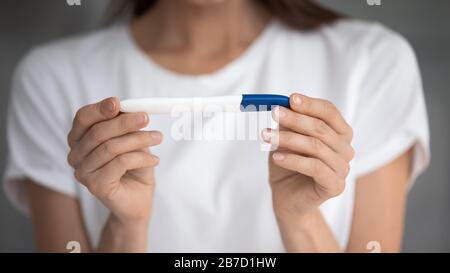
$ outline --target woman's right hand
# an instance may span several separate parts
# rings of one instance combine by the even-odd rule
[[[68,162],[75,170],[75,177],[81,183],[109,209],[116,222],[127,225],[148,224],[151,212],[153,194],[155,185],[153,168],[159,163],[159,158],[150,153],[148,147],[160,144],[162,140],[162,134],[157,131],[139,131],[148,125],[149,121],[148,115],[144,113],[120,113],[120,101],[116,98],[109,98],[100,102],[82,107],[77,113],[74,119],[72,129],[68,136],[68,142],[71,150],[68,156]]]

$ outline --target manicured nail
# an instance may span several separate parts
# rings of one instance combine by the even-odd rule
[[[147,124],[148,120],[148,116],[145,114],[140,114],[136,116],[136,123],[138,126],[142,126],[146,124]]]
[[[158,156],[154,155],[151,156],[154,158],[157,163],[159,163],[160,159]]]
[[[102,105],[105,112],[107,113],[111,113],[115,111],[116,107],[115,100],[111,99],[106,99],[108,100],[104,101]]]
[[[270,142],[273,135],[273,132],[269,129],[265,129],[264,131],[263,129],[262,136],[263,140],[267,142]]]
[[[158,141],[162,139],[163,137],[161,133],[159,132],[151,132],[150,135],[154,140],[158,140]]]
[[[293,100],[296,105],[299,106],[301,105],[301,96],[297,94],[293,96]]]
[[[284,110],[282,107],[278,107],[278,105],[274,110],[275,118],[279,120],[279,119],[283,118],[286,114],[285,108]]]
[[[274,153],[273,155],[273,159],[276,161],[281,161],[285,159],[285,155],[281,153]]]

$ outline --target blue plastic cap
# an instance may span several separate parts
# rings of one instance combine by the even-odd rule
[[[289,103],[289,97],[281,95],[269,94],[243,94],[241,104],[241,111],[245,112],[260,111],[271,111],[273,107],[280,106],[290,108]]]

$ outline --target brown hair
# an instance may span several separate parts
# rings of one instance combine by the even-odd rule
[[[318,4],[313,0],[255,0],[262,4],[276,17],[289,26],[301,30],[312,30],[324,24],[332,23],[343,16]],[[133,17],[138,17],[144,14],[153,7],[157,0],[113,0],[108,13],[108,22],[127,13]]]

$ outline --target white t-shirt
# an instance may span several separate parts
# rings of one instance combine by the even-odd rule
[[[82,106],[112,96],[123,98],[213,96],[249,93],[274,93],[288,95],[296,91],[306,95],[330,100],[338,107],[355,132],[354,143],[356,154],[344,193],[324,203],[320,209],[342,248],[347,244],[352,218],[356,178],[383,166],[414,145],[413,180],[429,163],[429,138],[427,117],[419,70],[413,50],[403,38],[378,24],[352,20],[344,20],[308,33],[290,29],[274,19],[260,36],[242,56],[214,73],[198,76],[181,75],[168,70],[155,63],[136,46],[127,27],[123,25],[110,27],[84,36],[60,41],[35,49],[27,55],[18,67],[14,77],[8,123],[9,159],[4,181],[7,194],[18,207],[27,212],[27,202],[21,178],[28,177],[48,188],[78,198],[89,236],[94,244],[98,243],[102,227],[108,215],[107,209],[76,181],[66,159],[69,150],[66,140],[75,113]],[[148,251],[153,252],[227,252],[231,251],[280,252],[284,250],[272,207],[267,164],[268,152],[262,149],[259,135],[262,128],[249,128],[245,140],[225,140],[218,138],[203,140],[176,140],[170,136],[176,118],[169,116],[152,116],[149,128],[163,131],[165,138],[163,144],[151,150],[162,159],[156,171],[157,184],[149,233]],[[256,116],[261,117],[270,125],[270,112],[230,114],[237,118],[225,126],[228,130],[237,123]],[[202,120],[204,124],[214,125],[220,118],[215,116]]]

